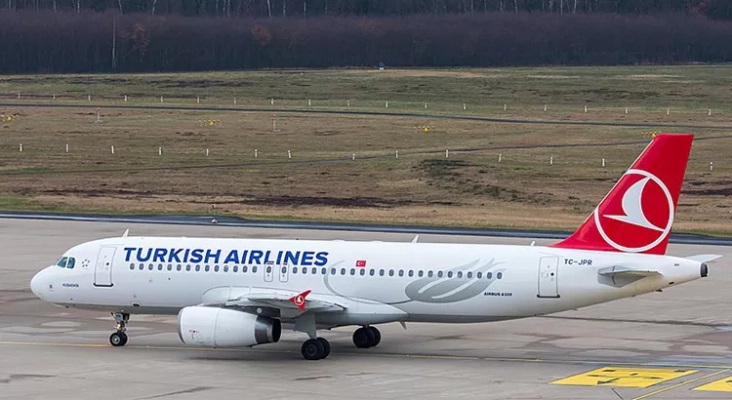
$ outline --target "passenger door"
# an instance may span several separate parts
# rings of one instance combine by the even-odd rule
[[[116,247],[102,247],[99,251],[95,268],[94,281],[94,285],[100,287],[113,287],[112,278],[112,271],[114,255],[116,251]]]

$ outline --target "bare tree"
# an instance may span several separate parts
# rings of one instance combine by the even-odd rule
[[[287,15],[287,0],[283,0],[283,6],[282,13],[283,17],[286,17]]]
[[[307,0],[303,0],[303,18],[307,18]]]
[[[118,5],[120,14],[123,14],[123,5],[122,0],[118,0]]]
[[[271,0],[267,0],[267,5],[268,17],[270,18],[272,17],[271,4]]]
[[[152,0],[151,11],[151,15],[154,16],[155,14],[157,0]]]

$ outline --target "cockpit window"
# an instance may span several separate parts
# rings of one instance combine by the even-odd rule
[[[63,257],[57,261],[56,266],[60,266],[58,267],[73,269],[75,265],[75,258],[71,257]]]

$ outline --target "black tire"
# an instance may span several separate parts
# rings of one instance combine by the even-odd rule
[[[371,347],[371,342],[372,344],[374,338],[372,334],[368,329],[364,328],[358,328],[353,334],[353,341],[354,345],[358,348],[366,348]]]
[[[109,338],[109,341],[112,346],[117,347],[123,346],[127,343],[127,339],[128,339],[126,334],[122,332],[116,332],[112,334],[111,334]]]
[[[328,357],[330,353],[331,349],[331,347],[329,343],[326,339],[320,337],[316,339],[323,345],[324,351],[322,356],[321,359],[324,359]]]
[[[307,360],[317,360],[321,359],[325,351],[323,344],[319,340],[315,339],[309,339],[303,343],[301,349],[301,353],[303,357]]]
[[[372,326],[371,326],[367,328],[372,334],[374,338],[374,339],[370,347],[374,347],[378,345],[379,344],[381,340],[381,336],[380,331],[376,328]]]

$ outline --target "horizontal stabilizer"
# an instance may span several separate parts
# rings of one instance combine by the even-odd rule
[[[697,255],[693,255],[684,258],[695,261],[702,263],[705,263],[710,262],[723,257],[722,255],[710,254],[701,254]]]
[[[598,273],[603,276],[614,277],[622,276],[631,277],[645,277],[650,276],[663,275],[659,272],[654,270],[644,269],[639,269],[623,266],[612,266],[610,267],[603,268],[598,271]]]

